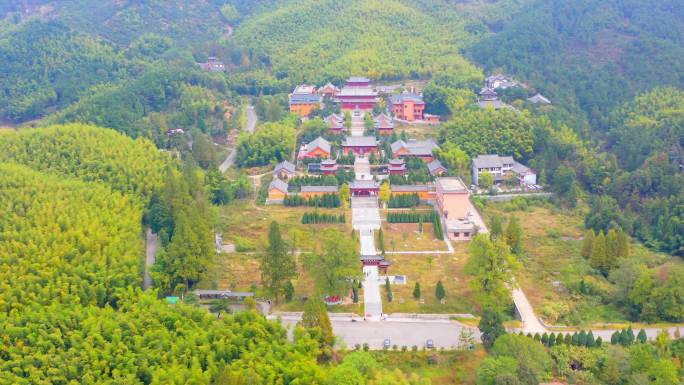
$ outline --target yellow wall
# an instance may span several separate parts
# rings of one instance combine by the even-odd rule
[[[302,117],[306,117],[310,115],[314,109],[318,108],[318,105],[314,104],[292,104],[294,105],[290,105],[290,112],[294,113]]]
[[[277,189],[270,189],[268,193],[268,199],[271,200],[281,200],[285,198],[286,195],[287,194]]]
[[[466,219],[469,205],[468,201],[469,197],[467,193],[453,193],[443,194],[437,193],[437,202],[443,217],[445,212],[448,212],[448,219]]]

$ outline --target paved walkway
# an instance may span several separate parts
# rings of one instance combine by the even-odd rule
[[[381,228],[381,221],[378,201],[376,197],[351,197],[352,213],[352,222],[354,230],[376,230]]]
[[[358,116],[353,110],[351,113],[351,128],[350,130],[351,136],[363,136],[365,129],[364,118],[364,114],[362,110]]]
[[[362,345],[366,342],[371,349],[382,349],[384,340],[389,339],[391,345],[395,345],[399,348],[406,346],[410,348],[415,345],[420,348],[425,347],[427,340],[432,340],[435,348],[455,349],[462,346],[460,335],[463,330],[470,333],[474,343],[480,343],[480,333],[477,329],[454,321],[437,319],[388,318],[378,322],[365,321],[360,318],[330,314],[333,331],[340,342],[351,348],[357,344]],[[285,315],[280,317],[283,325],[290,328],[290,333],[296,323],[301,319],[301,315]],[[277,319],[278,315],[271,315],[268,319]]]
[[[254,107],[250,105],[247,108],[247,124],[244,129],[249,133],[253,133],[256,127],[257,121],[257,115]],[[227,171],[234,163],[236,156],[237,146],[231,150],[224,161],[223,161],[219,167],[219,171],[223,172]]]
[[[144,273],[143,289],[145,290],[149,289],[152,285],[152,280],[150,271],[152,267],[156,260],[156,255],[158,247],[158,239],[157,235],[153,233],[150,229],[147,229],[146,236],[146,257]]]
[[[364,319],[371,321],[379,321],[382,317],[382,302],[379,279],[378,268],[377,266],[364,266],[363,269],[364,279],[363,284],[364,294],[363,298],[364,302]]]

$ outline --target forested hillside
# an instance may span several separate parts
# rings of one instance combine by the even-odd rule
[[[471,84],[482,79],[482,73],[459,54],[457,50],[472,38],[463,28],[462,21],[454,25],[440,24],[434,17],[408,2],[395,0],[389,1],[326,0],[322,1],[291,1],[279,7],[253,16],[242,23],[235,33],[236,46],[248,47],[263,55],[262,62],[267,67],[271,67],[276,80],[287,78],[291,84],[302,81],[319,82],[335,79],[340,80],[352,74],[366,75],[376,79],[396,79],[414,77],[424,77],[439,71],[448,71],[458,74],[464,84]]]
[[[87,182],[102,182],[121,192],[150,197],[154,189],[161,186],[165,168],[170,159],[167,155],[160,153],[150,141],[141,139],[135,140],[114,131],[85,125],[72,124],[64,126],[54,126],[40,129],[24,130],[16,132],[8,131],[0,132],[0,162],[11,162],[25,165],[37,170],[59,175],[63,177],[74,177]]]
[[[0,79],[0,116],[10,120],[19,121],[30,119],[40,116],[53,107],[62,107],[74,102],[82,91],[95,84],[114,80],[123,76],[126,69],[116,51],[111,47],[90,36],[76,33],[61,23],[55,22],[29,22],[7,36],[0,36],[0,62],[3,73]]]
[[[221,1],[203,0],[194,1],[176,0],[155,1],[151,0],[133,1],[68,0],[24,0],[19,4],[7,5],[5,9],[0,7],[0,18],[4,12],[10,16],[20,14],[25,17],[39,16],[44,19],[54,19],[59,20],[76,30],[100,36],[118,45],[126,46],[142,35],[150,33],[168,37],[185,45],[204,40],[215,39],[223,33],[226,21],[220,11]]]
[[[606,118],[611,110],[639,93],[660,85],[684,86],[684,13],[684,9],[678,0],[632,0],[626,1],[606,0],[540,0],[529,4],[513,15],[512,20],[503,24],[502,30],[469,48],[469,55],[487,71],[502,70],[519,76],[541,90],[546,96],[570,109],[580,110],[598,128],[606,129]]]
[[[167,140],[167,130],[177,128],[191,129],[196,128],[205,133],[215,134],[224,131],[223,122],[223,101],[228,98],[225,79],[221,75],[202,72],[197,69],[188,69],[163,65],[159,68],[151,69],[138,78],[125,80],[96,87],[91,90],[77,102],[65,109],[50,116],[45,120],[46,124],[74,122],[83,122],[116,129],[132,137],[146,137],[152,139],[160,146]]]

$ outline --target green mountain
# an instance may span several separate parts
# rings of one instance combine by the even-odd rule
[[[468,54],[488,71],[502,70],[520,77],[536,87],[558,104],[562,104],[579,110],[600,127],[605,127],[608,114],[612,109],[639,93],[660,85],[684,86],[684,9],[678,0],[581,0],[542,0],[526,5],[496,32],[468,49]]]

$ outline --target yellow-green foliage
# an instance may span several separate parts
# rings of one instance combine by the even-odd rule
[[[4,312],[32,305],[46,305],[53,302],[103,305],[113,301],[114,290],[139,282],[142,251],[141,228],[142,207],[121,194],[102,184],[88,183],[40,173],[18,165],[0,163],[0,311]]]
[[[62,126],[52,126],[44,129],[24,130],[16,132],[8,131],[0,132],[0,161],[24,164],[35,170],[44,171],[66,177],[72,176],[85,181],[97,181],[106,183],[116,190],[134,195],[141,195],[149,197],[154,188],[161,184],[165,166],[169,161],[168,156],[158,151],[150,141],[143,139],[134,140],[112,130],[79,124],[71,124]]]
[[[420,9],[397,0],[325,0],[321,1],[293,1],[270,12],[263,13],[250,18],[236,30],[234,37],[238,45],[265,52],[270,58],[275,74],[283,74],[295,81],[324,81],[330,78],[342,78],[353,74],[366,75],[372,78],[405,78],[417,75],[425,76],[438,71],[453,71],[465,74],[472,80],[482,79],[482,72],[471,64],[458,53],[458,48],[463,46],[469,38],[462,25],[449,25],[439,22],[433,17]]]

